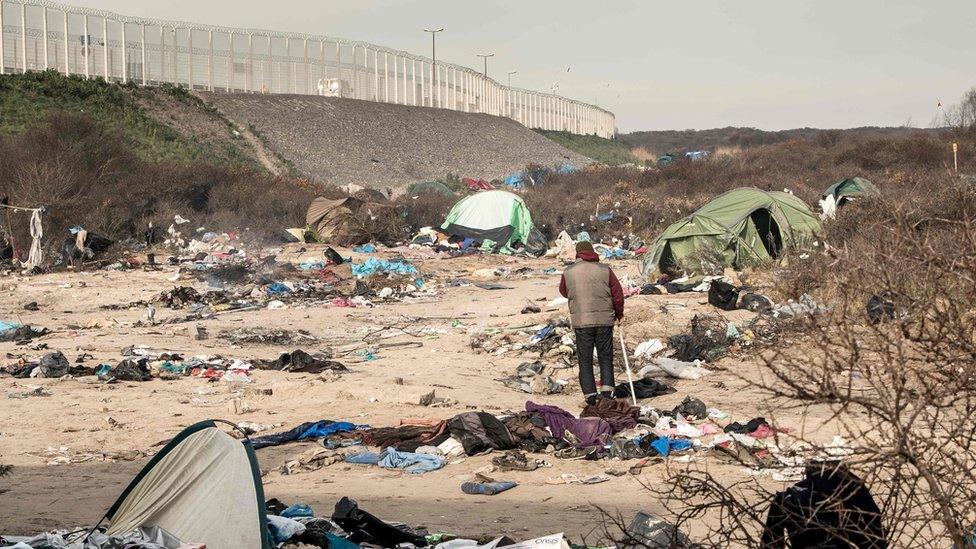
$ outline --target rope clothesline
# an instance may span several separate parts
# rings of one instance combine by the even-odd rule
[[[0,203],[0,207],[7,208],[16,211],[33,212],[37,211],[38,212],[42,212],[46,209],[42,206],[43,207],[34,208],[15,206]]]
[[[33,208],[14,206],[7,204],[0,204],[0,207],[12,210],[16,212],[31,212],[31,217],[29,223],[29,228],[32,240],[27,260],[23,265],[29,270],[39,266],[43,261],[43,252],[41,242],[43,236],[42,215],[45,210],[43,206],[37,208]]]

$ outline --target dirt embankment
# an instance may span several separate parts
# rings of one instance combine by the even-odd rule
[[[272,149],[290,162],[301,175],[326,183],[341,185],[354,184],[373,187],[405,185],[414,182],[440,179],[450,173],[465,177],[492,179],[502,178],[532,163],[548,166],[567,164],[579,166],[589,163],[588,159],[561,146],[507,118],[437,109],[385,104],[348,99],[304,96],[213,93],[200,95],[225,116],[240,126],[252,128]]]

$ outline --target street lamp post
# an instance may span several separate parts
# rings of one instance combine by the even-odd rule
[[[487,70],[488,66],[488,58],[492,57],[496,54],[492,53],[488,53],[490,54],[477,54],[477,57],[480,57],[484,59],[484,75],[486,79],[488,76]]]
[[[511,85],[511,78],[512,76],[517,74],[517,70],[513,71],[511,71],[507,73],[508,79],[508,86],[510,89]]]
[[[432,77],[431,79],[432,89],[436,91],[437,100],[436,102],[436,106],[440,106],[439,72],[436,67],[436,34],[445,30],[443,28],[429,29],[425,28],[422,30],[431,34],[432,42],[432,60],[431,67]],[[435,106],[433,100],[433,95],[432,98],[432,106]]]

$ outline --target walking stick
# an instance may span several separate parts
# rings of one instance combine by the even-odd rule
[[[627,375],[631,393],[631,395],[634,405],[637,406],[638,404],[632,377],[631,369],[629,365],[629,361],[626,347],[624,337],[622,326],[618,326],[619,330],[619,335],[621,347],[623,353],[625,368]]]

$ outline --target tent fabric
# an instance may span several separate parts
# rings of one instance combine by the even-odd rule
[[[242,443],[218,428],[211,419],[188,427],[163,448],[132,481],[105,516],[112,520],[107,535],[120,535],[142,527],[159,526],[187,543],[203,543],[210,549],[229,549],[243,547],[270,549],[263,491],[256,458],[249,442]]]
[[[364,203],[356,198],[350,197],[333,200],[322,197],[313,200],[307,211],[306,218],[306,223],[313,232],[326,241],[330,241],[339,237],[348,230],[348,220]]]
[[[526,243],[533,227],[530,212],[521,197],[505,191],[493,190],[478,193],[467,197],[456,203],[449,213],[441,228],[451,235],[480,240],[491,240],[500,245],[503,253],[511,253],[513,244],[517,242]]]
[[[878,188],[867,179],[860,177],[853,177],[835,183],[829,186],[821,195],[820,206],[822,212],[820,216],[821,220],[833,219],[836,215],[837,209],[850,201],[864,196],[880,194]]]
[[[711,267],[733,266],[740,267],[762,264],[777,256],[780,251],[805,247],[813,241],[815,233],[821,229],[820,222],[803,201],[789,193],[764,191],[756,188],[738,188],[717,197],[692,214],[668,227],[654,242],[642,262],[642,272],[647,275],[671,265],[691,271],[703,271]]]
[[[835,183],[831,185],[822,193],[821,198],[824,199],[829,196],[833,196],[836,202],[843,198],[850,198],[860,196],[875,194],[879,192],[877,187],[868,179],[860,177],[853,177]]]

